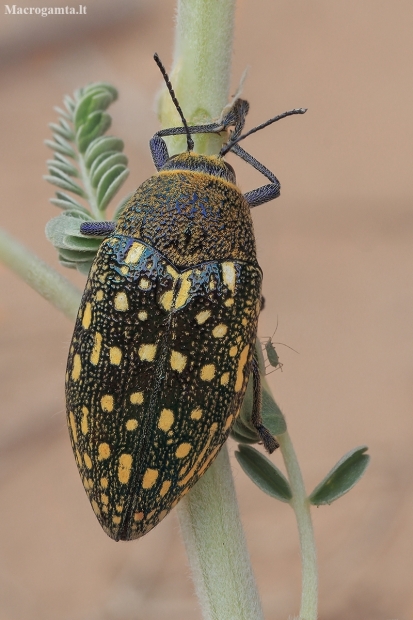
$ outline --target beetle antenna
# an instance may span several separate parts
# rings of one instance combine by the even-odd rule
[[[250,135],[285,117],[297,114],[303,114],[308,110],[305,108],[300,108],[287,111],[255,127],[244,134],[238,137],[234,140],[229,140],[228,143],[223,146],[220,152],[221,157],[225,155],[229,151],[233,148],[233,146]]]
[[[167,73],[157,53],[154,54],[154,59],[158,66],[161,72],[166,84],[173,102],[180,116],[186,131],[187,137],[187,143],[188,151],[192,151],[194,147],[194,143],[191,136],[188,125],[173,89]]]

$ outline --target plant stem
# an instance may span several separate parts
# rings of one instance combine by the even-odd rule
[[[4,231],[0,229],[0,260],[25,281],[30,286],[58,309],[64,313],[69,319],[74,320],[78,310],[81,297],[81,292],[69,281],[44,262],[33,253]]]
[[[235,0],[208,1],[204,0],[178,0],[177,20],[173,66],[170,76],[171,81],[186,118],[189,124],[204,124],[220,117],[222,110],[228,103],[230,80],[233,31],[235,7]],[[159,115],[162,127],[172,127],[182,124],[168,93],[165,88],[159,100]],[[217,134],[193,135],[196,153],[217,154],[222,146],[223,138]],[[168,144],[170,155],[185,151],[185,137],[175,137],[168,140]]]
[[[92,214],[97,220],[101,220],[103,216],[98,207],[97,204],[96,190],[92,187],[91,183],[91,179],[89,174],[87,170],[83,155],[79,152],[77,155],[77,161],[79,166],[79,170],[85,191],[87,195],[87,201],[90,208]]]
[[[302,565],[302,594],[299,620],[317,620],[318,592],[318,576],[316,550],[310,510],[310,504],[307,498],[302,476],[298,462],[288,431],[277,437],[284,460],[293,496],[290,503],[295,513],[299,534]]]
[[[225,446],[213,464],[190,492],[178,505],[178,514],[197,592],[205,620],[261,620],[263,616],[242,529],[227,451]],[[207,2],[203,0],[180,0],[178,4],[176,37],[173,69],[170,76],[176,94],[189,124],[203,124],[218,118],[228,101],[235,0],[221,0],[217,2]],[[181,125],[180,119],[165,89],[161,96],[159,104],[159,116],[163,128]],[[205,136],[195,136],[195,151],[209,154],[218,153],[223,141],[223,136],[209,134]],[[168,142],[169,154],[185,151],[185,138],[174,138]]]
[[[227,448],[225,445],[214,463],[188,494],[177,506],[178,514],[198,596],[201,601],[204,620],[263,620],[263,614],[249,558],[239,514]]]

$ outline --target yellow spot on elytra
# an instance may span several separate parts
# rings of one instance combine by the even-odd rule
[[[121,517],[119,516],[113,516],[112,520],[113,524],[117,525],[120,524],[121,520]]]
[[[212,333],[215,338],[221,338],[225,336],[228,330],[228,327],[224,324],[219,324],[213,329]]]
[[[126,428],[128,431],[132,431],[136,429],[138,425],[138,421],[135,419],[128,419],[126,423]]]
[[[91,323],[92,313],[91,306],[91,304],[92,303],[88,302],[85,307],[84,314],[83,312],[82,324],[83,328],[88,329]]]
[[[75,354],[73,360],[73,365],[71,375],[73,381],[77,381],[79,379],[81,372],[81,359],[79,354]]]
[[[147,320],[148,316],[147,312],[145,311],[140,311],[138,314],[138,319],[142,321],[143,321]]]
[[[144,397],[143,392],[135,392],[130,395],[130,402],[133,404],[142,404],[144,399]]]
[[[235,287],[236,275],[235,267],[234,263],[230,262],[224,262],[222,265],[223,276],[223,280],[228,289],[234,292]]]
[[[119,458],[118,473],[118,477],[119,481],[123,484],[127,484],[130,476],[132,463],[132,455],[124,453]]]
[[[211,315],[211,313],[209,310],[205,310],[203,311],[202,311],[195,316],[195,320],[196,320],[198,324],[202,324],[206,322]]]
[[[209,433],[209,437],[204,447],[198,457],[198,458],[193,466],[186,476],[182,480],[178,481],[179,486],[186,486],[189,480],[194,476],[197,471],[198,467],[200,463],[204,457],[214,436],[218,428],[218,423],[213,423],[210,428]]]
[[[100,510],[98,505],[96,501],[94,500],[93,499],[91,503],[92,507],[92,508],[96,515],[98,515],[100,514]]]
[[[247,326],[248,322],[248,320],[244,317],[242,320],[242,324],[243,326]]]
[[[116,347],[111,347],[109,352],[110,358],[110,363],[113,365],[120,365],[122,357],[122,352],[120,348]]]
[[[181,443],[177,448],[175,452],[175,456],[178,458],[183,458],[187,456],[191,450],[193,446],[189,443]]]
[[[88,432],[88,417],[89,411],[85,406],[83,407],[82,408],[82,412],[81,429],[83,434],[86,435]]]
[[[121,513],[123,510],[123,505],[116,505],[116,507],[115,507],[117,512]]]
[[[134,515],[134,520],[138,522],[143,520],[144,516],[144,513],[142,512],[136,512]]]
[[[201,408],[198,407],[193,410],[192,411],[190,415],[192,419],[197,420],[201,419],[203,412]]]
[[[128,299],[125,292],[118,292],[115,297],[114,302],[115,309],[119,311],[124,311],[128,310],[129,306],[128,303]]]
[[[179,470],[179,475],[180,477],[184,475],[192,463],[188,462]]]
[[[171,353],[170,362],[172,369],[181,372],[184,370],[187,360],[187,356],[177,351],[172,351]]]
[[[209,288],[210,290],[214,290],[216,288],[216,284],[215,279],[213,275],[211,275],[209,284]]]
[[[89,455],[85,452],[83,455],[84,462],[86,466],[88,469],[92,469],[92,462]]]
[[[103,507],[102,505],[101,511],[106,514],[108,513],[108,507],[104,505]]]
[[[230,414],[227,419],[224,426],[223,430],[226,431],[231,425],[234,417],[233,414]]]
[[[127,275],[129,271],[129,268],[126,266],[122,266],[120,270],[120,271],[123,275]]]
[[[103,411],[108,412],[113,412],[114,400],[112,395],[104,395],[101,399],[101,407]]]
[[[149,520],[153,517],[156,512],[156,509],[153,510],[146,515],[146,519]]]
[[[156,354],[157,346],[156,344],[144,344],[139,347],[138,354],[141,360],[150,362],[154,359]]]
[[[104,294],[103,290],[98,290],[95,295],[96,301],[102,301]]]
[[[140,243],[136,242],[134,242],[130,247],[129,251],[125,258],[125,263],[130,264],[136,264],[139,260],[145,248],[145,246]]]
[[[106,505],[108,505],[109,501],[109,497],[105,494],[101,494],[101,502]]]
[[[101,284],[104,284],[107,276],[108,274],[108,272],[107,272],[103,273],[104,274],[98,276],[98,279]]]
[[[143,477],[142,484],[142,488],[147,489],[151,488],[155,484],[159,474],[158,470],[147,468],[147,469]]]
[[[104,442],[99,444],[98,449],[98,457],[100,461],[107,459],[110,455],[111,453],[110,446],[106,443]]]
[[[174,280],[178,278],[179,276],[178,272],[174,269],[173,268],[173,267],[169,265],[166,266],[167,271],[171,276]]]
[[[89,484],[88,479],[84,478],[82,482],[83,482],[83,487],[84,485],[85,490],[89,490]]]
[[[163,497],[164,497],[169,490],[169,489],[171,485],[171,481],[167,480],[163,482],[160,492],[160,496]]]
[[[225,306],[228,307],[232,306],[234,303],[234,298],[230,297],[232,298],[228,298],[224,303]]]
[[[169,431],[169,430],[173,424],[174,420],[174,415],[172,410],[164,408],[161,412],[158,422],[158,428],[164,431]]]
[[[237,354],[238,350],[238,347],[235,345],[231,347],[229,353],[230,356],[233,357]]]
[[[100,356],[102,341],[102,335],[98,332],[96,332],[94,338],[94,344],[90,358],[90,362],[94,365],[96,366],[98,364]]]
[[[151,284],[150,280],[148,278],[144,277],[142,277],[139,281],[138,285],[142,290],[146,290],[150,288]]]
[[[213,364],[207,364],[207,365],[202,366],[200,374],[200,378],[205,381],[211,381],[215,375],[215,365]]]
[[[69,415],[69,420],[72,433],[72,435],[74,443],[77,443],[77,431],[76,424],[73,412],[70,412]]]
[[[228,385],[230,374],[229,372],[226,372],[222,374],[220,381],[221,385]]]
[[[172,308],[173,296],[174,293],[173,290],[169,290],[171,291],[167,291],[161,295],[160,299],[160,303],[165,310],[168,311]]]
[[[108,479],[106,477],[102,477],[100,481],[101,487],[105,489],[108,487]]]
[[[88,480],[89,488],[92,489],[94,485],[94,483],[92,479],[90,477]]]
[[[238,363],[236,382],[234,388],[235,392],[240,391],[243,385],[244,379],[244,369],[249,353],[250,346],[249,344],[244,347],[241,353]]]
[[[162,520],[168,513],[168,510],[163,510],[158,516],[158,522]]]
[[[175,302],[175,309],[181,308],[187,301],[189,296],[189,292],[192,284],[189,278],[192,274],[192,271],[187,271],[181,278],[181,283],[178,295]]]
[[[241,342],[242,338],[243,337],[239,336],[236,338],[236,342],[239,344]]]

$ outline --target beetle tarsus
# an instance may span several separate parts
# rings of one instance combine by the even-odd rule
[[[258,361],[256,351],[252,361],[253,387],[253,405],[251,417],[251,421],[259,436],[267,452],[271,454],[273,452],[280,446],[271,433],[263,424],[261,411],[262,407],[261,379],[260,377]]]

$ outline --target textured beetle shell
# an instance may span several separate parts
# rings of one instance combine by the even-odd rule
[[[248,205],[236,187],[228,182],[196,173],[175,171],[156,174],[138,189],[125,211],[114,234],[102,243],[92,268],[81,304],[69,354],[66,381],[68,423],[77,464],[92,507],[106,533],[116,540],[128,540],[140,537],[149,531],[176,505],[214,460],[240,410],[250,371],[260,307],[262,274],[256,261],[254,239]]]

